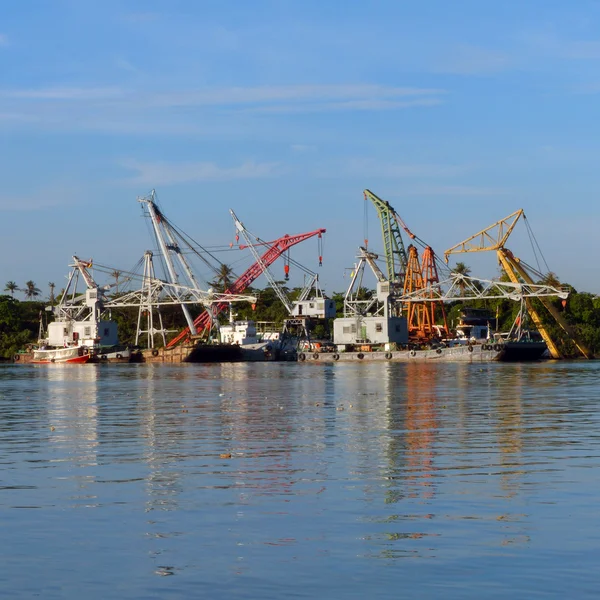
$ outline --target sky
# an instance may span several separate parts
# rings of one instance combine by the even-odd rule
[[[100,2],[23,0],[2,3],[0,18],[0,282],[34,280],[46,296],[49,280],[61,287],[73,254],[127,271],[153,245],[137,199],[154,189],[167,216],[205,247],[225,246],[234,241],[230,207],[253,233],[266,240],[326,227],[322,268],[317,266],[318,252],[314,239],[296,247],[291,256],[319,274],[326,292],[343,291],[359,245],[367,238],[373,252],[383,247],[376,212],[362,199],[365,187],[390,202],[410,228],[442,255],[444,250],[522,207],[550,270],[581,291],[600,293],[599,190],[600,2],[440,0],[305,1],[104,0]],[[482,278],[498,276],[498,265],[492,253],[457,256]],[[527,230],[519,223],[507,244],[517,256],[536,265]],[[241,267],[244,259],[223,252],[222,260]],[[274,274],[281,277],[284,267],[275,265]]]

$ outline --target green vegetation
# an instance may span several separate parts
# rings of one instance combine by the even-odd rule
[[[0,358],[10,358],[29,343],[36,341],[38,337],[40,313],[43,309],[43,303],[37,302],[21,302],[8,295],[0,295]]]

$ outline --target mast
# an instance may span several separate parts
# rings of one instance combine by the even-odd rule
[[[155,301],[156,286],[152,284],[156,281],[153,263],[153,253],[150,251],[146,251],[144,257],[144,267],[142,285],[138,315],[135,345],[139,344],[140,335],[145,333],[147,336],[147,348],[154,348],[154,336],[159,333],[162,336],[163,346],[166,345],[166,337],[158,300]],[[154,329],[154,307],[156,306],[159,322],[160,329]],[[141,329],[142,318],[145,311],[146,315],[146,330]]]
[[[170,283],[179,284],[179,278],[175,269],[171,254],[172,251],[178,256],[181,263],[184,263],[177,245],[168,231],[167,232],[171,244],[167,244],[164,238],[162,229],[160,225],[163,219],[161,214],[154,201],[155,193],[153,189],[150,197],[138,198],[139,202],[146,204],[159,245],[166,264]],[[186,305],[182,303],[181,307],[190,331],[193,336],[197,334],[193,319]],[[179,292],[174,288],[173,292],[179,299]],[[191,281],[198,287],[192,276]],[[190,268],[184,268],[187,274]]]
[[[260,266],[264,274],[268,280],[271,286],[279,298],[286,309],[289,315],[291,315],[293,311],[293,307],[289,300],[275,280],[270,271],[267,265],[263,259],[258,253],[250,238],[250,234],[239,220],[233,210],[231,208],[229,212],[230,212],[235,224],[236,230],[241,233],[244,238],[256,261]]]

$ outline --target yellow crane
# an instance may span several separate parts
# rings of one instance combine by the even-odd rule
[[[534,284],[533,280],[526,269],[523,262],[512,253],[505,245],[516,224],[521,217],[525,218],[523,209],[519,209],[505,218],[500,220],[449,249],[444,252],[446,264],[450,254],[489,251],[496,251],[499,262],[512,282]],[[577,348],[585,358],[592,358],[592,354],[578,338],[575,332],[558,311],[547,298],[539,298],[542,303],[558,324],[573,341]],[[527,310],[532,320],[548,347],[550,353],[553,358],[563,358],[560,350],[544,326],[541,319],[530,298],[525,298]]]

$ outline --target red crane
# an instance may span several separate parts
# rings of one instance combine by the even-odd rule
[[[268,247],[261,258],[262,265],[255,261],[224,293],[235,294],[239,294],[245,291],[263,272],[263,264],[268,267],[293,246],[315,236],[321,237],[327,231],[324,229],[320,229],[307,233],[295,235],[286,235],[272,242],[265,243]],[[210,327],[212,319],[210,313],[206,310],[195,319],[194,323],[198,334]],[[181,333],[174,338],[167,344],[167,349],[174,346],[189,338],[190,334],[189,328],[185,328]],[[216,305],[215,315],[228,308],[228,303],[223,302]],[[319,264],[323,258],[319,255]]]

